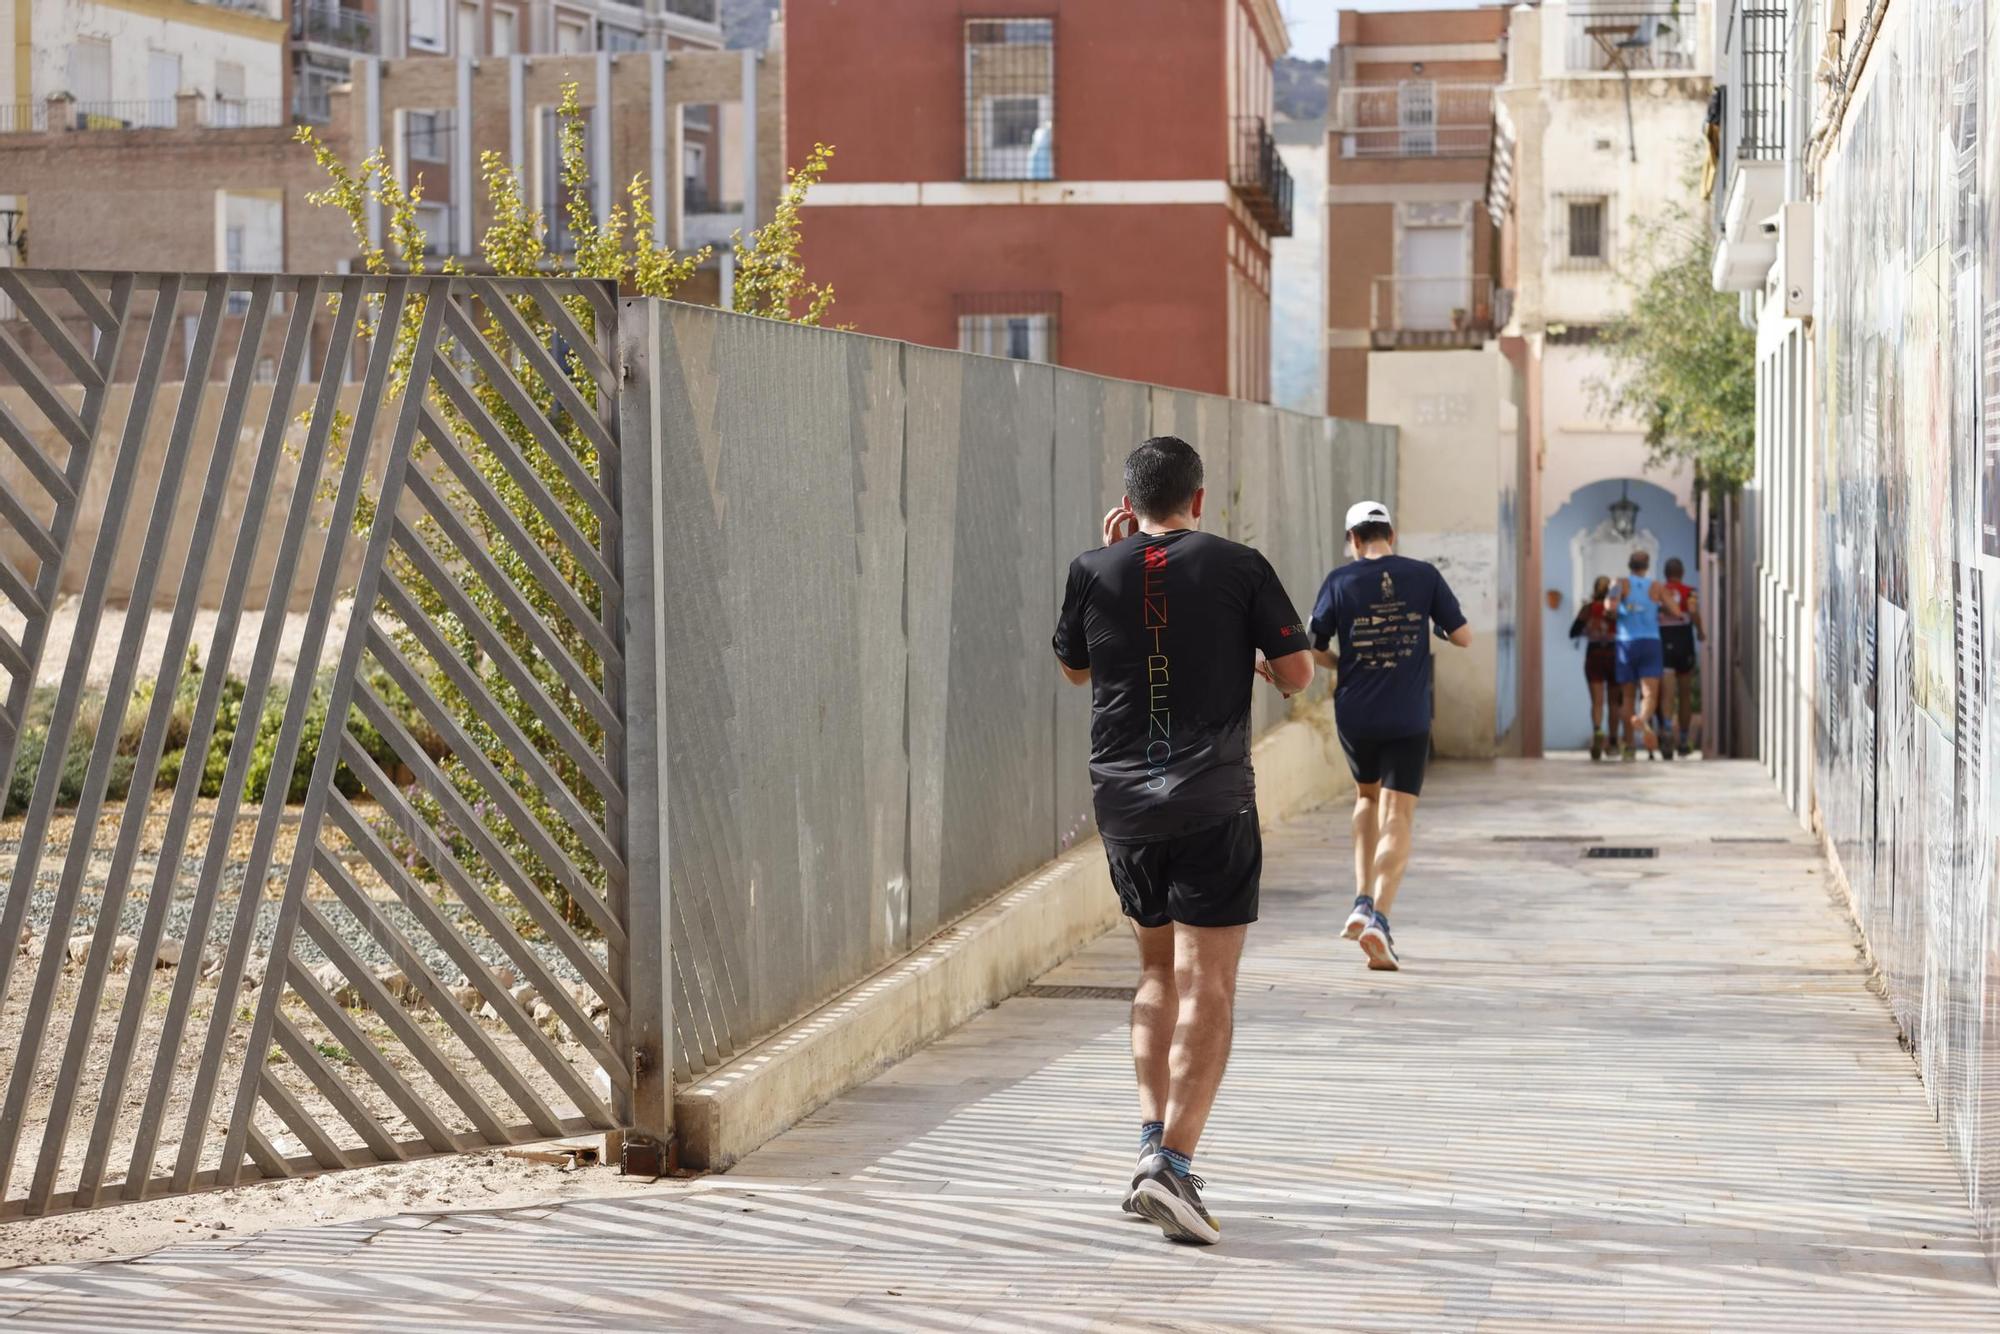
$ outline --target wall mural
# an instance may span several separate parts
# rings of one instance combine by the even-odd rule
[[[2000,1227],[2000,914],[1995,912],[2000,752],[1996,750],[1995,666],[2000,663],[2000,303],[2000,215],[1990,205],[2000,184],[2000,133],[1979,138],[1980,107],[2000,108],[1999,0],[1943,0],[1935,4],[1890,6],[1838,143],[1822,170],[1817,340],[1821,463],[1816,788],[1823,825],[1855,897],[1859,918],[1991,1246]]]

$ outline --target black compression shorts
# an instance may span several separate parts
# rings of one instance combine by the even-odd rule
[[[1420,795],[1429,753],[1430,735],[1428,731],[1398,738],[1381,739],[1352,737],[1345,729],[1339,729],[1338,736],[1356,783],[1361,785],[1380,784],[1387,789],[1415,796]]]

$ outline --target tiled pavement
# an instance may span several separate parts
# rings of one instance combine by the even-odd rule
[[[1373,975],[1334,933],[1349,898],[1344,812],[1300,820],[1269,841],[1264,914],[1243,971],[1236,1057],[1199,1163],[1226,1235],[1215,1250],[1176,1249],[1116,1209],[1135,1131],[1121,1005],[1101,999],[1015,999],[819,1113],[724,1177],[609,1200],[499,1213],[445,1211],[191,1245],[137,1259],[0,1273],[0,1321],[10,1328],[508,1330],[713,1327],[1047,1330],[1098,1328],[2000,1330],[2000,1298],[1912,1066],[1865,978],[1817,857],[1750,765],[1597,766],[1554,760],[1445,769],[1423,802],[1417,860],[1396,923],[1408,970]],[[1128,944],[1112,936],[1044,982],[1128,985]],[[1584,861],[1566,835],[1658,845],[1652,862]]]

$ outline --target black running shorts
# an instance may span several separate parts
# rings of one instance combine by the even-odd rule
[[[1354,738],[1344,729],[1338,729],[1339,739],[1357,785],[1379,784],[1387,789],[1415,796],[1420,795],[1430,748],[1429,731],[1408,736],[1386,739]]]
[[[1140,842],[1103,839],[1111,874],[1124,914],[1146,928],[1175,923],[1197,927],[1244,926],[1257,920],[1262,858],[1261,831],[1254,807],[1216,825],[1178,837]]]
[[[1661,626],[1660,633],[1665,670],[1679,674],[1691,674],[1697,670],[1696,638],[1692,625]]]

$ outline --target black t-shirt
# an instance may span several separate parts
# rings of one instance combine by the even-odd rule
[[[1307,648],[1306,632],[1269,561],[1252,548],[1193,529],[1144,534],[1082,554],[1072,562],[1053,643],[1058,659],[1073,669],[1091,669],[1093,706],[1090,766],[1099,832],[1109,839],[1141,841],[1173,837],[1222,822],[1255,805],[1255,786],[1249,755],[1254,653],[1275,659]]]
[[[1323,650],[1338,639],[1338,678],[1335,692],[1336,720],[1342,731],[1357,739],[1393,739],[1425,733],[1431,727],[1431,653],[1427,641],[1431,623],[1447,635],[1467,624],[1458,602],[1438,570],[1428,563],[1395,555],[1351,561],[1328,574],[1317,597],[1311,624],[1314,646]]]

